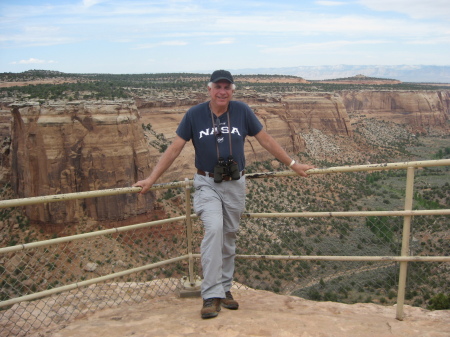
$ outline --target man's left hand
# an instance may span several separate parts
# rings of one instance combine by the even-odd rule
[[[309,176],[308,175],[306,172],[307,170],[315,168],[315,166],[306,164],[294,163],[296,164],[292,165],[291,169],[297,173],[299,175],[305,177]]]

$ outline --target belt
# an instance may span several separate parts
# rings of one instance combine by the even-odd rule
[[[210,176],[208,177],[214,178],[214,174],[212,173],[206,172],[198,169],[197,172],[197,174],[204,176]],[[228,181],[232,180],[231,176],[223,176],[222,180],[224,181]],[[245,170],[244,170],[240,172],[240,174],[242,177],[245,173]]]

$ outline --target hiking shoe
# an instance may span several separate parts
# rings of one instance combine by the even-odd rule
[[[221,309],[220,305],[221,299],[219,298],[209,298],[203,300],[203,306],[201,310],[201,316],[203,319],[216,317]]]
[[[237,310],[239,307],[239,305],[237,301],[233,299],[233,297],[230,291],[228,291],[225,293],[226,297],[227,298],[221,299],[221,305],[225,308],[233,310]]]

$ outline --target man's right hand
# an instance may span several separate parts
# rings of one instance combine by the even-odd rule
[[[142,187],[142,190],[138,193],[140,194],[144,194],[152,187],[153,183],[153,182],[149,181],[151,180],[147,178],[148,179],[142,180],[141,180],[132,185],[132,187]]]

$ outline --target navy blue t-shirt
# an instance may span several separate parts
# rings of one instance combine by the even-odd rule
[[[244,144],[246,136],[254,136],[262,130],[262,125],[248,105],[239,101],[230,101],[227,113],[223,114],[218,119],[213,113],[214,125],[211,116],[211,112],[209,108],[209,102],[204,102],[193,107],[188,110],[179,125],[176,132],[178,136],[187,141],[192,140],[195,150],[195,167],[206,172],[213,172],[218,160],[216,145],[217,142],[220,157],[223,157],[226,161],[230,153],[229,138],[231,134],[232,148],[232,154],[234,159],[238,164],[240,172],[245,168]],[[213,125],[218,126],[218,130],[223,134],[215,136]],[[230,117],[230,130],[228,127],[228,113]]]

